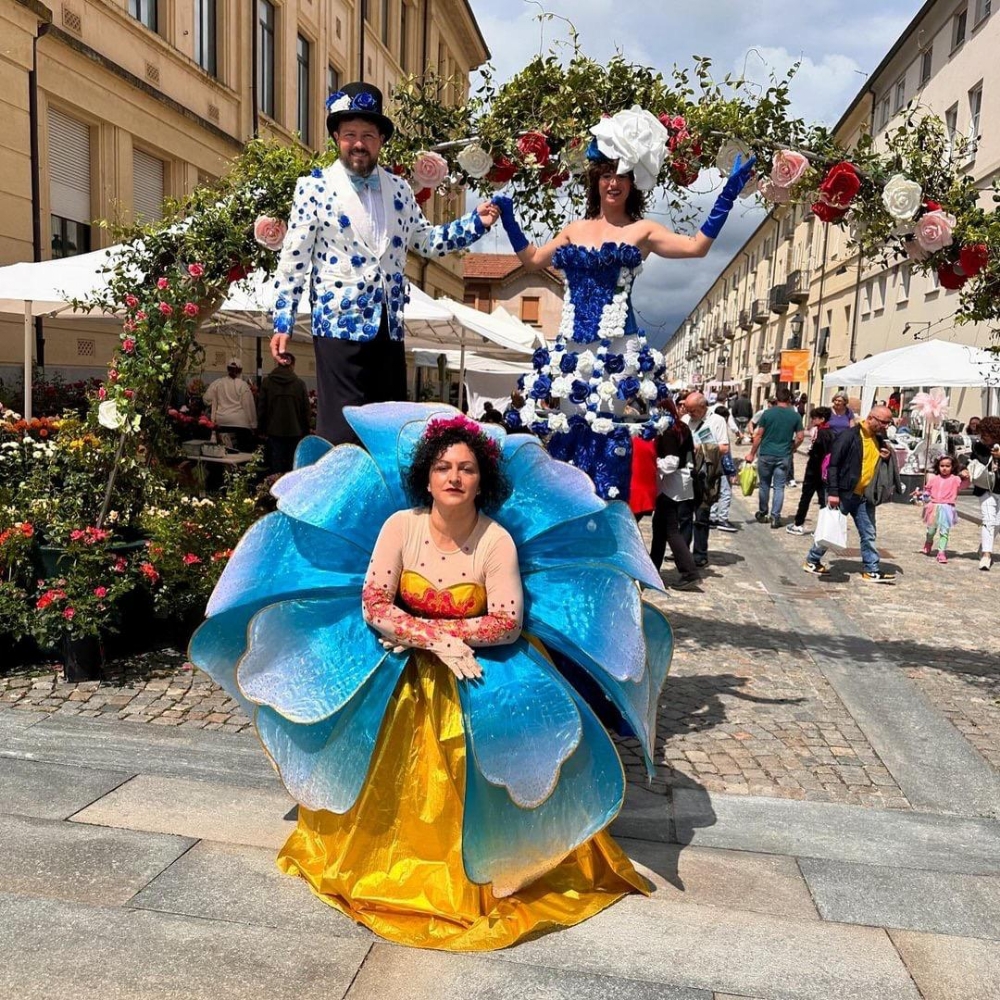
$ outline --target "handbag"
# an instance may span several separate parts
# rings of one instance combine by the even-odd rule
[[[738,476],[741,492],[744,497],[748,497],[752,495],[757,488],[759,476],[755,464],[744,462],[739,472]]]
[[[847,517],[837,509],[824,507],[819,514],[814,535],[814,542],[826,548],[834,548],[843,549],[847,548]]]
[[[967,467],[971,485],[987,490],[988,492],[992,492],[994,488],[995,478],[995,474],[991,473],[989,465],[982,462],[977,459],[971,459]]]

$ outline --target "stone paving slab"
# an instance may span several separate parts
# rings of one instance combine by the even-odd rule
[[[703,990],[540,966],[515,964],[479,956],[407,950],[380,943],[374,947],[344,1000],[415,1000],[420,997],[441,1000],[468,1000],[473,997],[493,1000],[615,1000],[712,1000],[711,992]]]
[[[798,920],[687,903],[664,902],[653,905],[643,898],[629,897],[581,924],[489,957],[595,974],[784,1000],[920,1000],[912,981],[885,931],[813,920]]]
[[[367,942],[242,924],[201,920],[167,914],[0,896],[0,947],[6,959],[0,965],[0,996],[28,1000],[260,1000],[301,1000],[308,997],[338,998],[344,995],[370,947]]]
[[[187,850],[194,841],[184,837],[147,834],[24,817],[2,816],[0,820],[0,842],[3,846],[3,863],[0,867],[0,892],[96,904],[121,905]]]
[[[823,919],[841,922],[933,932],[949,935],[1000,940],[1000,877],[897,869],[808,859],[801,859],[798,865]]]
[[[6,814],[16,814],[46,819],[64,819],[93,802],[131,777],[128,772],[64,766],[43,762],[0,757],[0,810]]]
[[[313,896],[304,880],[283,874],[277,869],[274,849],[200,841],[130,900],[128,906],[213,920],[221,920],[273,928],[296,929],[310,935],[315,933],[374,940],[373,934]]]
[[[696,846],[725,848],[788,856],[977,875],[1000,875],[1000,823],[990,820],[926,814],[898,813],[825,803],[797,803],[776,799],[713,795],[707,800],[704,794],[681,789],[674,793],[673,809],[678,841]]]
[[[295,821],[286,817],[296,804],[281,787],[269,788],[242,787],[225,782],[140,774],[129,782],[73,816],[72,822],[184,836],[192,838],[278,849],[294,829]]]
[[[1000,995],[1000,950],[994,941],[945,936],[907,931],[890,931],[891,938],[910,971],[925,1000],[992,1000]]]
[[[795,859],[773,855],[767,855],[620,839],[618,843],[636,865],[638,870],[656,886],[654,901],[687,902],[809,920],[820,918]]]

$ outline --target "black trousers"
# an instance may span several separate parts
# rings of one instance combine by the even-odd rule
[[[358,443],[358,438],[344,417],[342,408],[375,402],[403,401],[407,398],[405,349],[403,341],[394,341],[389,338],[387,314],[383,309],[381,326],[375,338],[364,342],[322,337],[314,338],[318,405],[316,434],[333,444]]]
[[[675,501],[660,493],[657,498],[652,520],[652,539],[650,557],[657,569],[662,567],[666,546],[669,545],[678,571],[685,577],[696,575],[697,571],[690,547],[690,539],[685,540],[681,527],[682,522],[692,524],[694,500]]]
[[[794,520],[795,525],[800,527],[804,524],[810,503],[815,494],[820,509],[826,506],[826,484],[816,475],[812,475],[807,471],[803,479],[801,494]]]
[[[294,456],[297,445],[302,440],[301,436],[272,436],[266,439],[264,452],[268,474],[281,474],[291,471],[293,467]]]

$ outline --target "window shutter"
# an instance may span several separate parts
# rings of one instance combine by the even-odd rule
[[[136,221],[154,221],[162,218],[162,204],[164,196],[164,162],[138,149],[133,149],[133,198]]]
[[[48,123],[51,214],[89,225],[92,219],[91,194],[90,129],[88,125],[72,118],[55,108],[49,108]]]

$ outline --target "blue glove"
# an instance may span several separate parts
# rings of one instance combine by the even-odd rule
[[[492,202],[499,208],[501,222],[510,242],[514,252],[518,253],[528,246],[529,242],[518,224],[514,215],[513,202],[509,196],[497,195],[492,198]]]
[[[711,212],[699,231],[709,238],[714,240],[718,235],[726,221],[734,203],[736,197],[749,180],[756,162],[756,157],[752,156],[744,163],[738,154],[732,170]]]

